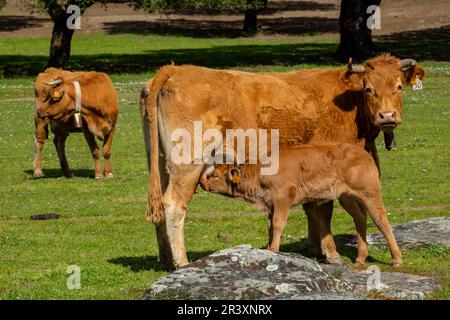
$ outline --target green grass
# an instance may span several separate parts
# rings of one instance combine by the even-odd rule
[[[32,180],[33,140],[33,78],[20,74],[33,74],[45,65],[48,46],[48,38],[0,39],[0,68],[5,76],[13,74],[15,78],[0,78],[0,299],[137,299],[147,286],[165,273],[158,267],[156,238],[153,226],[145,222],[147,179],[145,156],[137,104],[140,88],[153,73],[155,67],[171,60],[220,67],[233,67],[253,71],[271,70],[284,71],[300,67],[336,65],[332,56],[337,44],[330,42],[293,43],[280,41],[259,41],[251,39],[195,39],[186,37],[138,35],[105,36],[99,34],[74,38],[72,66],[110,70],[121,100],[121,112],[113,145],[112,165],[116,176],[113,180],[94,181],[93,164],[86,143],[80,134],[70,135],[67,145],[67,154],[76,178],[70,179],[61,178],[58,159],[51,140],[47,140],[42,163],[46,179]],[[403,123],[396,131],[398,148],[389,152],[383,149],[382,140],[378,141],[383,171],[383,195],[393,224],[435,216],[449,216],[449,142],[450,62],[425,61],[427,76],[424,83],[425,90],[418,92],[405,90]],[[186,241],[189,259],[193,260],[220,249],[243,243],[263,248],[267,240],[265,215],[243,202],[201,192],[195,196],[188,209],[186,224]],[[443,288],[430,298],[450,299],[449,268],[450,250],[440,247],[432,247],[420,250],[405,250],[403,271],[437,276],[442,280]],[[300,208],[291,212],[281,250],[307,253],[305,238],[307,234],[306,218]],[[333,218],[332,226],[340,252],[350,264],[356,252],[342,245],[344,236],[355,232],[350,216],[338,209]],[[68,265],[78,265],[82,272],[82,289],[68,290],[66,285]],[[391,271],[389,252],[370,248],[370,262]],[[57,213],[62,215],[60,220],[42,221],[29,220],[30,214]],[[229,241],[223,242],[224,234]]]

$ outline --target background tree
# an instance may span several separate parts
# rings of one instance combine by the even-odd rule
[[[70,56],[71,46],[71,41],[75,30],[67,27],[67,22],[72,13],[67,13],[67,8],[71,5],[75,5],[79,7],[82,15],[91,5],[97,2],[108,2],[105,0],[26,0],[22,0],[23,5],[33,11],[44,11],[48,14],[54,23],[52,33],[48,66],[55,67],[61,67],[67,62]]]
[[[257,16],[259,11],[267,7],[268,0],[247,0],[246,3],[245,14],[243,30],[249,33],[253,33],[257,32],[258,25],[257,20]]]
[[[163,12],[169,10],[196,9],[223,9],[234,10],[245,9],[245,14],[243,28],[245,32],[253,33],[257,31],[257,15],[259,11],[267,6],[268,0],[190,0],[134,0],[133,3],[136,8],[142,8],[152,12]]]
[[[367,13],[367,8],[371,5],[380,5],[381,0],[342,0],[341,5],[339,21],[340,31],[340,43],[337,52],[342,58],[347,59],[350,57],[358,58],[362,58],[374,55],[375,51],[375,47],[372,38],[372,30],[367,27],[367,20],[373,13]]]

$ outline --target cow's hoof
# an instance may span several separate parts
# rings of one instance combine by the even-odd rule
[[[113,178],[114,177],[113,173],[109,172],[111,173],[106,173],[105,176],[107,178]]]
[[[338,255],[336,256],[328,258],[327,256],[326,262],[329,264],[338,265],[343,265],[344,263],[344,262],[340,256]]]
[[[37,179],[40,178],[44,177],[44,174],[41,172],[37,172],[33,173],[33,178]]]
[[[363,268],[365,265],[365,259],[359,258],[357,258],[355,262],[356,263],[358,267]]]
[[[401,267],[403,263],[401,261],[399,262],[393,262],[393,268],[400,268]]]
[[[96,174],[95,176],[95,180],[99,180],[103,179],[104,175],[103,177],[103,174]]]

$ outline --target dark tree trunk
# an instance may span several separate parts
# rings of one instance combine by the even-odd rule
[[[49,67],[62,67],[69,60],[71,47],[71,42],[74,30],[67,28],[66,22],[67,22],[68,15],[65,12],[53,18],[54,24],[52,34],[50,49],[50,54],[48,64]]]
[[[340,43],[337,52],[337,54],[346,60],[351,57],[360,59],[375,55],[375,47],[372,38],[372,30],[367,27],[367,20],[373,14],[365,12],[370,5],[379,5],[382,0],[342,0],[341,5],[339,21],[340,31]]]
[[[257,31],[257,9],[254,0],[247,0],[247,7],[245,13],[244,26],[243,30],[248,33],[256,33]]]

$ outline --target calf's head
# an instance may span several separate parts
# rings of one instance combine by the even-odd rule
[[[402,92],[404,85],[413,84],[419,79],[423,79],[425,74],[425,70],[412,59],[405,59],[401,60],[388,54],[383,54],[372,59],[367,60],[364,65],[353,65],[351,59],[347,65],[347,69],[343,74],[343,80],[350,90],[355,91],[361,91],[364,99],[364,111],[373,125],[383,131],[385,136],[385,142],[388,149],[393,145],[393,129],[402,122]]]
[[[44,72],[39,74],[35,82],[35,95],[36,111],[39,118],[56,120],[60,120],[71,116],[75,111],[75,104],[72,97],[73,97],[74,88],[71,81],[67,81],[67,77],[70,73],[70,72],[53,68],[49,68]]]
[[[225,195],[233,195],[235,191],[237,186],[240,182],[241,173],[240,169],[236,166],[225,164],[221,165],[216,165],[213,172],[209,174],[207,179],[208,185],[208,189],[210,192],[217,193]]]

